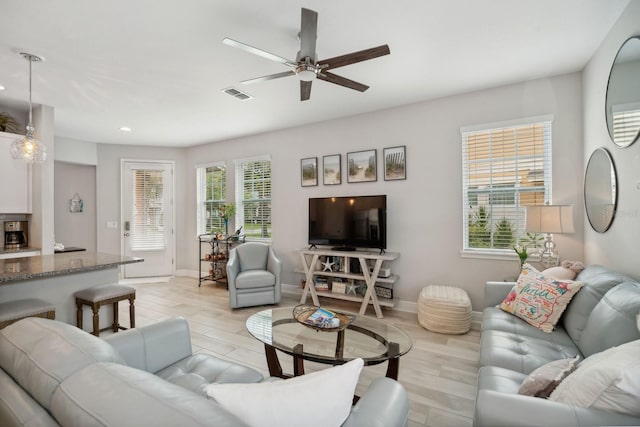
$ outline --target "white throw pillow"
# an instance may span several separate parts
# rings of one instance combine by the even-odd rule
[[[364,363],[362,359],[356,359],[342,365],[281,381],[252,384],[212,384],[206,387],[207,395],[243,421],[253,427],[268,427],[277,426],[281,427],[318,426],[340,426],[350,414],[354,392]]]
[[[635,416],[640,416],[640,339],[592,355],[583,361],[576,370],[563,380],[551,394],[548,399],[581,407],[592,408]]]

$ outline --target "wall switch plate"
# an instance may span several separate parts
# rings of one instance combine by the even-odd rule
[[[107,222],[107,228],[111,228],[113,229],[117,228],[118,225],[116,221],[111,221]]]

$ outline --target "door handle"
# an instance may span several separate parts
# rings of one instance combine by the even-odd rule
[[[125,233],[124,234],[125,237],[129,237],[130,235],[131,234],[127,232]]]

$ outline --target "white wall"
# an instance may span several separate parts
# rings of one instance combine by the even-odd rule
[[[92,165],[80,165],[56,161],[55,165],[54,180],[55,195],[54,206],[55,215],[54,228],[56,242],[62,243],[67,247],[71,246],[84,248],[88,251],[95,252],[97,247],[96,240],[96,167]],[[70,200],[76,193],[83,199],[83,212],[70,212]],[[56,144],[56,152],[58,147]]]
[[[62,137],[55,136],[55,160],[69,163],[91,165],[97,165],[97,144],[93,142],[83,141]]]
[[[595,263],[604,265],[636,277],[640,277],[640,264],[636,261],[638,250],[638,236],[640,236],[640,143],[638,142],[627,148],[619,148],[613,144],[608,134],[604,111],[607,84],[610,69],[618,50],[626,39],[632,36],[640,36],[640,2],[632,0],[592,58],[583,73],[584,135],[583,170],[592,152],[599,147],[604,147],[611,153],[617,170],[618,182],[618,204],[617,213],[610,229],[602,234],[593,231],[585,217],[585,258],[587,263],[591,264]]]
[[[174,171],[175,187],[175,197],[174,201],[176,214],[175,219],[176,223],[177,249],[176,247],[178,269],[181,261],[187,259],[181,255],[185,253],[186,240],[185,223],[188,222],[185,217],[185,200],[188,193],[195,192],[195,185],[185,185],[184,170],[186,149],[142,146],[129,146],[110,144],[98,144],[98,163],[96,169],[97,217],[97,248],[99,252],[121,254],[121,242],[122,228],[120,223],[121,211],[121,195],[120,175],[121,159],[157,160],[174,160],[176,166]],[[115,229],[107,228],[107,221],[116,221],[120,226]]]
[[[273,244],[284,260],[284,283],[297,284],[302,277],[292,272],[299,264],[297,249],[307,246],[307,205],[309,197],[388,194],[388,251],[400,252],[401,256],[391,267],[400,277],[394,292],[403,301],[416,301],[420,289],[427,284],[453,284],[468,290],[475,310],[482,309],[484,282],[518,275],[518,260],[502,261],[461,258],[462,239],[461,144],[459,127],[553,113],[553,202],[576,205],[576,234],[555,237],[563,259],[583,259],[583,217],[579,214],[582,204],[582,124],[581,73],[566,75],[490,89],[392,109],[187,149],[185,176],[186,191],[183,233],[177,234],[186,242],[184,256],[178,259],[178,269],[197,270],[198,255],[196,223],[195,166],[202,163],[225,160],[231,171],[234,159],[266,154],[272,156],[273,189],[272,204]],[[378,149],[378,181],[373,183],[343,184],[335,186],[300,187],[300,159],[333,154],[342,154],[343,174],[347,151]],[[407,180],[384,182],[381,174],[381,154],[383,147],[407,145]]]
[[[53,254],[54,236],[54,119],[54,108],[46,105],[34,107],[33,114],[33,121],[35,129],[35,135],[46,148],[48,157],[44,163],[32,165],[32,213],[30,228],[29,246],[41,248],[42,255]]]

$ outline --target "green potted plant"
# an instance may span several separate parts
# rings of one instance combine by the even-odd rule
[[[218,210],[219,216],[223,218],[225,225],[225,236],[228,236],[228,224],[229,218],[233,217],[235,215],[236,211],[236,207],[234,203],[227,203],[229,204],[222,205]]]
[[[526,246],[521,246],[523,247],[517,246],[513,246],[514,251],[516,252],[519,258],[520,262],[520,267],[522,268],[528,257],[527,248]]]
[[[6,113],[0,113],[0,131],[4,132],[15,133],[15,134],[19,133],[22,127],[13,117]]]

